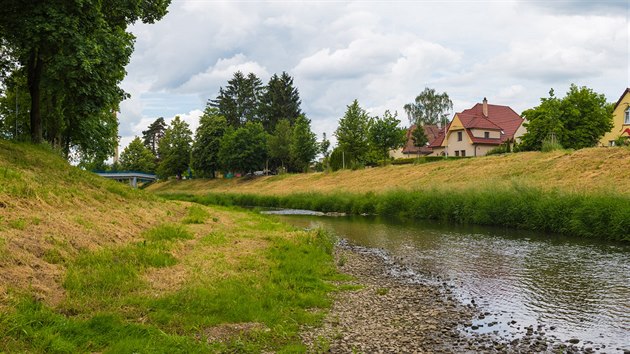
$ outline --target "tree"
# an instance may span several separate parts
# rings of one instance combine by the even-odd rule
[[[419,148],[426,146],[428,142],[428,138],[425,133],[424,128],[421,126],[416,126],[414,130],[412,132],[412,137],[414,145],[415,146]]]
[[[228,81],[226,88],[221,87],[217,98],[208,102],[208,106],[219,109],[219,114],[225,117],[230,127],[237,128],[242,126],[247,122],[259,121],[258,112],[259,99],[262,93],[262,82],[255,74],[249,73],[246,77],[241,71],[236,71],[232,79]]]
[[[158,148],[160,139],[164,136],[167,126],[165,122],[163,117],[159,117],[152,123],[147,127],[147,130],[142,131],[142,140],[144,145],[158,158]]]
[[[447,93],[437,94],[435,90],[427,87],[416,97],[414,102],[406,104],[404,108],[408,116],[411,125],[421,126],[427,124],[436,124],[440,123],[444,127],[448,122],[448,114],[453,109],[453,105]]]
[[[189,168],[191,151],[192,134],[187,123],[181,120],[179,116],[176,116],[171,123],[170,127],[166,129],[164,136],[159,143],[158,149],[161,159],[158,168],[158,175],[165,177],[175,175],[180,179],[183,172]]]
[[[225,118],[219,114],[218,109],[211,107],[207,107],[204,113],[200,118],[200,124],[197,129],[195,139],[192,150],[192,165],[196,172],[208,177],[215,178],[215,172],[220,169],[219,158],[219,151],[222,139],[228,128],[227,122]]]
[[[247,122],[244,126],[234,130],[228,130],[221,141],[219,153],[219,159],[223,168],[228,171],[247,173],[262,169],[263,168],[267,157],[266,144],[267,135],[261,123],[259,122]]]
[[[403,146],[405,142],[405,130],[399,127],[400,122],[397,118],[397,114],[392,115],[389,110],[384,112],[383,118],[375,117],[369,129],[369,141],[371,146],[383,160],[384,162],[388,159],[390,150],[399,148]]]
[[[607,103],[604,95],[598,94],[586,87],[578,87],[573,83],[563,99],[556,98],[552,89],[549,94],[549,98],[541,98],[541,104],[522,113],[523,118],[528,121],[524,124],[527,130],[522,139],[521,148],[525,150],[541,150],[544,140],[556,140],[563,148],[578,149],[595,146],[603,135],[612,129],[612,114],[613,108],[612,104]]]
[[[294,167],[300,171],[307,172],[309,166],[317,154],[318,146],[315,134],[311,131],[310,122],[304,115],[300,115],[296,120],[293,128],[293,132],[290,147],[291,159]]]
[[[339,121],[338,129],[335,132],[338,142],[338,148],[344,153],[352,157],[352,160],[346,160],[346,166],[351,164],[348,162],[359,163],[364,163],[367,157],[368,149],[368,137],[371,119],[367,113],[359,105],[358,101],[355,99],[352,104],[348,105],[345,114]]]
[[[153,173],[155,170],[155,157],[151,151],[145,146],[139,137],[135,137],[123,151],[120,156],[120,168],[127,171],[137,171],[149,173]]]
[[[294,87],[293,78],[285,72],[279,77],[275,74],[270,78],[269,82],[265,88],[260,100],[259,112],[261,121],[266,131],[270,134],[274,132],[277,123],[283,119],[287,119],[292,126],[295,121],[302,113],[300,106],[301,102],[299,95],[298,89]]]
[[[292,140],[293,129],[288,119],[282,119],[276,124],[274,134],[268,137],[268,149],[269,157],[274,160],[275,163],[279,162],[280,166],[284,169],[286,163],[290,161],[291,157],[291,152],[290,147]]]
[[[327,138],[325,131],[323,134],[322,140],[319,144],[319,152],[325,157],[323,158],[328,158],[330,154],[329,150],[330,146],[330,142]]]
[[[107,149],[106,154],[113,152],[118,133],[112,133],[111,115],[127,95],[118,86],[125,74],[125,69],[133,49],[134,36],[126,31],[127,26],[139,20],[145,23],[152,23],[162,18],[166,13],[170,0],[114,0],[106,2],[92,0],[52,2],[40,1],[4,0],[0,9],[0,34],[2,41],[20,67],[11,74],[25,76],[30,99],[30,116],[29,127],[32,142],[38,143],[45,139],[62,148],[68,157],[73,148],[86,155],[94,155],[94,145],[101,149]]]

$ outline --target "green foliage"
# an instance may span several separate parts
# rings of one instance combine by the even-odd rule
[[[379,158],[385,161],[389,159],[389,151],[403,146],[405,142],[405,129],[399,128],[400,121],[396,118],[397,114],[392,115],[389,111],[385,111],[383,118],[375,117],[369,129],[368,139],[371,147],[376,151],[379,156]]]
[[[298,171],[307,172],[309,165],[316,155],[318,146],[317,144],[316,135],[311,131],[310,122],[304,115],[300,115],[295,121],[292,134],[289,148],[291,157],[292,164]]]
[[[414,146],[419,147],[423,147],[427,145],[429,143],[428,138],[425,133],[423,126],[419,125],[421,126],[416,126],[416,127],[412,132],[412,137],[414,145]]]
[[[112,155],[116,143],[118,125],[114,113],[121,101],[128,96],[117,86],[124,78],[126,66],[133,50],[134,35],[126,31],[128,25],[140,20],[146,23],[151,23],[163,17],[170,2],[165,0],[152,1],[146,4],[139,1],[111,1],[104,5],[101,1],[39,2],[26,2],[15,0],[6,0],[0,8],[0,29],[3,44],[21,69],[12,71],[11,76],[21,76],[26,79],[30,101],[30,120],[28,125],[31,141],[37,143],[45,140],[62,149],[67,158],[73,153],[79,154],[78,160],[95,160]]]
[[[421,126],[427,124],[436,124],[441,123],[444,127],[448,122],[448,114],[453,109],[453,105],[447,93],[437,94],[435,90],[427,87],[415,98],[414,103],[409,103],[404,106],[405,111],[407,114],[411,125]]]
[[[222,139],[219,154],[219,159],[223,168],[228,171],[247,173],[262,169],[264,166],[267,155],[266,148],[266,144],[267,135],[261,123],[257,123],[247,122],[244,126],[235,130],[227,132]]]
[[[188,215],[181,221],[185,224],[203,224],[210,216],[206,209],[200,206],[194,205],[188,208]]]
[[[324,212],[342,212],[350,214],[375,214],[402,219],[432,219],[455,223],[503,226],[563,234],[579,237],[599,238],[630,242],[630,221],[627,217],[630,213],[630,198],[613,194],[578,194],[555,192],[547,192],[518,186],[510,189],[483,188],[465,191],[449,190],[410,191],[400,190],[377,194],[372,193],[358,194],[342,193],[328,194],[306,193],[278,196],[231,194],[209,194],[202,197],[189,195],[173,194],[164,196],[171,199],[194,201],[204,204],[237,205],[317,210]]]
[[[603,135],[612,129],[612,105],[607,103],[604,95],[598,94],[586,87],[578,87],[572,84],[565,97],[561,99],[555,97],[552,88],[549,98],[541,98],[541,105],[525,111],[521,114],[528,121],[524,124],[528,130],[523,137],[521,147],[525,150],[541,150],[543,143],[548,136],[554,134],[560,146],[570,149],[578,149],[595,146]]]
[[[123,151],[120,156],[120,169],[128,171],[138,171],[148,173],[153,173],[155,170],[155,157],[151,151],[146,147],[138,137],[135,137]]]
[[[343,118],[339,119],[339,124],[335,134],[338,141],[338,149],[346,153],[346,165],[348,166],[354,163],[366,163],[369,146],[368,136],[372,119],[365,110],[360,107],[356,99],[348,106]]]
[[[163,117],[159,117],[152,123],[148,126],[147,130],[142,131],[142,141],[145,146],[152,152],[154,156],[158,157],[158,148],[160,139],[164,136],[167,126]]]
[[[555,136],[556,135],[552,133],[543,140],[541,147],[541,152],[550,152],[563,149],[562,145],[560,144]]]
[[[219,152],[222,139],[228,127],[225,117],[221,116],[216,108],[211,107],[207,107],[200,119],[200,124],[197,129],[192,149],[192,166],[197,174],[201,176],[214,178],[216,171],[220,169],[219,160]]]
[[[188,169],[190,160],[192,138],[192,134],[187,123],[181,120],[179,116],[176,116],[171,123],[171,125],[166,131],[164,136],[159,143],[159,153],[161,161],[158,167],[158,175],[165,177],[175,175],[181,177],[182,173]]]
[[[301,103],[298,90],[293,83],[293,78],[284,71],[279,78],[276,74],[271,77],[268,84],[264,89],[260,100],[259,107],[260,119],[266,131],[270,134],[275,133],[278,122],[284,119],[288,120],[290,125],[294,125],[295,120],[303,114],[300,107]]]
[[[225,117],[229,126],[235,129],[241,127],[247,122],[253,122],[258,121],[259,99],[262,94],[262,82],[255,74],[249,73],[246,77],[242,72],[237,71],[224,89],[222,86],[216,99],[209,101],[208,105],[218,109],[218,114]]]
[[[267,145],[269,156],[272,160],[274,165],[279,164],[284,169],[286,164],[290,163],[291,155],[291,150],[290,150],[292,139],[293,130],[290,121],[287,119],[282,119],[277,122],[273,135],[268,136]]]
[[[342,149],[338,147],[333,149],[330,155],[329,162],[330,167],[333,171],[337,171],[346,168],[352,168],[357,161],[351,153],[342,151]]]

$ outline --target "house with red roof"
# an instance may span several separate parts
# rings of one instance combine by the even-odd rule
[[[613,114],[613,126],[612,130],[603,136],[600,141],[600,146],[614,146],[617,139],[621,137],[628,139],[630,139],[630,88],[626,88],[617,102],[614,107]]]
[[[428,146],[433,150],[432,155],[465,156],[484,156],[489,151],[505,143],[518,142],[526,130],[523,125],[524,119],[508,106],[489,104],[485,97],[483,102],[476,104],[471,108],[455,114],[452,120]]]

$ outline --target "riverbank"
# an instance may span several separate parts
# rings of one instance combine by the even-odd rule
[[[0,140],[0,352],[149,352],[153,353],[228,352],[302,352],[306,350],[298,334],[301,326],[318,324],[331,304],[329,293],[339,290],[331,283],[345,278],[335,268],[332,256],[333,240],[326,232],[299,230],[255,213],[224,207],[208,207],[190,203],[164,200],[121,183],[107,180],[72,166],[48,148],[26,144],[15,144]]]
[[[415,165],[391,165],[384,167],[328,172],[226,179],[198,179],[182,181],[169,180],[152,185],[147,189],[156,193],[179,193],[199,195],[210,193],[231,193],[281,196],[299,193],[322,194],[363,194],[370,193],[379,194],[394,190],[413,191],[438,190],[447,191],[466,191],[478,189],[488,189],[507,190],[515,187],[549,192],[622,195],[630,198],[630,148],[623,147],[581,149],[576,151],[529,152],[462,159],[452,159]]]
[[[230,205],[313,210],[323,212],[332,212],[352,214],[375,214],[405,221],[429,219],[452,223],[498,226],[561,234],[570,236],[630,242],[630,198],[623,196],[604,194],[581,194],[557,192],[545,192],[528,188],[494,189],[480,189],[461,191],[429,190],[421,191],[392,191],[379,194],[369,193],[364,194],[334,193],[325,194],[315,193],[306,193],[276,196],[259,194],[210,193],[204,196],[184,194],[160,194],[167,199],[190,201],[206,205]]]
[[[305,330],[301,336],[312,352],[362,352],[366,353],[389,352],[429,352],[433,353],[474,352],[499,353],[510,352],[560,352],[569,353],[592,352],[594,345],[576,340],[564,342],[546,334],[549,329],[544,327],[523,326],[521,335],[506,335],[498,330],[484,333],[477,332],[473,325],[474,320],[492,314],[482,312],[473,304],[465,305],[455,299],[447,285],[428,284],[420,280],[381,251],[342,244],[336,250],[335,256],[339,270],[351,276],[355,279],[340,284],[355,289],[338,294],[335,301],[322,326]],[[496,323],[497,328],[507,325],[521,328],[521,324],[515,322],[507,324]]]

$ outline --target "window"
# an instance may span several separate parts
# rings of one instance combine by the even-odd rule
[[[455,156],[460,156],[460,151],[458,150],[456,151],[455,152]]]
[[[461,150],[461,156],[464,157],[466,156],[466,151],[465,150]]]
[[[630,124],[630,107],[626,109],[625,113],[625,117],[624,124]]]
[[[490,132],[484,132],[484,138],[486,138],[486,139],[490,138]]]
[[[615,145],[615,141],[614,140],[610,140],[609,142],[609,146],[612,147],[616,146]]]
[[[460,130],[459,132],[457,132],[458,141],[462,141],[463,139],[463,134]]]

